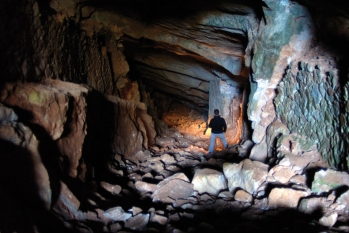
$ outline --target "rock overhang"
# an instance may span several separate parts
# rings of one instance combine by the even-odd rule
[[[212,80],[219,79],[234,87],[240,88],[248,85],[249,68],[251,49],[250,43],[253,39],[256,33],[254,26],[258,25],[258,18],[255,13],[256,3],[245,3],[222,1],[216,3],[192,1],[186,2],[172,2],[164,3],[157,1],[135,1],[128,3],[121,1],[110,2],[102,1],[97,4],[87,1],[81,8],[81,28],[87,31],[92,30],[96,31],[106,29],[113,33],[119,47],[124,53],[131,67],[134,71],[135,79],[141,80],[144,84],[175,98],[181,99],[204,111],[208,111],[209,101],[209,85]]]

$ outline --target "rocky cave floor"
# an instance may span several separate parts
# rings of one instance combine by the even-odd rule
[[[239,145],[232,145],[228,149],[217,151],[210,156],[204,148],[196,145],[207,145],[208,141],[196,141],[192,138],[181,137],[178,132],[169,137],[157,137],[157,145],[139,153],[131,159],[124,160],[120,155],[115,155],[109,165],[106,174],[95,181],[87,197],[76,206],[77,212],[73,213],[78,221],[67,221],[64,226],[78,232],[214,232],[349,232],[347,206],[341,206],[334,192],[317,195],[311,194],[306,180],[303,175],[298,175],[293,173],[293,177],[280,169],[276,169],[277,165],[267,167],[264,175],[257,170],[263,169],[248,159],[249,140]],[[250,172],[238,172],[241,185],[246,182],[246,186],[254,186],[255,191],[251,194],[241,188],[237,188],[234,192],[230,191],[223,175],[223,168],[223,163],[234,164],[241,164],[240,169],[244,167]],[[306,196],[308,201],[297,207],[298,200]],[[271,186],[266,184],[272,184],[274,189],[282,193],[271,194]],[[246,180],[249,173],[254,175],[252,183]],[[243,187],[249,191],[252,187]],[[227,171],[224,173],[228,178]]]

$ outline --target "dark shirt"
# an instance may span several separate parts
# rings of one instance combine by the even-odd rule
[[[225,132],[227,127],[225,120],[219,116],[213,116],[215,117],[211,119],[209,125],[210,128],[212,128],[211,133],[218,134]]]

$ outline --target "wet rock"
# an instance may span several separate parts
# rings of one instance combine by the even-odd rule
[[[214,195],[217,195],[220,191],[225,189],[227,188],[227,184],[226,180],[224,176],[221,172],[211,169],[206,168],[204,169],[200,169],[195,172],[192,182],[194,189],[200,193],[206,193]]]
[[[101,182],[100,184],[102,188],[103,188],[110,193],[114,195],[118,194],[120,193],[122,189],[121,186],[117,185],[113,185],[106,182]]]
[[[157,187],[157,185],[148,183],[141,181],[137,181],[135,184],[136,189],[140,192],[144,194],[145,193],[149,193],[147,192],[154,193],[156,191]]]
[[[332,213],[322,217],[321,219],[320,217],[319,223],[324,226],[328,227],[332,227],[336,222],[338,218],[338,213],[334,212]]]
[[[281,207],[292,208],[297,208],[300,199],[309,195],[310,193],[308,192],[300,191],[287,188],[275,188],[273,189],[272,189],[268,197],[268,202],[270,207],[275,208]]]
[[[320,193],[324,192],[328,192],[335,189],[343,186],[344,185],[349,186],[349,174],[348,174],[344,172],[335,171],[330,169],[326,170],[321,170],[315,173],[314,180],[313,180],[311,188],[312,192]]]
[[[138,231],[142,231],[146,226],[149,221],[149,214],[138,214],[137,216],[131,217],[126,220],[125,227],[132,230]]]
[[[176,200],[180,198],[184,199],[187,198],[192,195],[193,191],[193,185],[189,182],[188,178],[183,174],[185,173],[178,173],[165,179],[158,184],[157,183],[157,187],[156,191],[152,194],[153,201],[155,202],[172,203],[176,201]]]
[[[248,159],[245,159],[238,164],[226,163],[223,164],[223,170],[224,174],[228,181],[228,185],[229,191],[233,192],[235,189],[240,188],[248,192],[253,195],[262,185],[266,179],[268,170],[268,166],[260,162],[256,161],[252,161]]]
[[[113,221],[122,221],[124,222],[132,216],[132,214],[128,213],[127,213],[120,207],[114,207],[107,210],[103,213],[103,217],[104,216],[109,219]]]
[[[251,203],[253,201],[253,197],[247,192],[243,190],[239,190],[235,193],[234,198],[236,201],[245,202]]]

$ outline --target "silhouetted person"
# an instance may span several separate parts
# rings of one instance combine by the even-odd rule
[[[211,128],[211,132],[209,149],[209,153],[212,154],[214,150],[215,142],[217,137],[221,139],[222,143],[223,143],[225,148],[228,148],[228,144],[225,138],[224,133],[226,132],[227,126],[224,118],[220,117],[218,108],[217,110],[216,108],[214,111],[214,118],[211,119],[209,124],[208,127]]]

